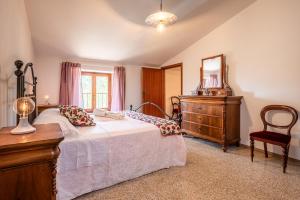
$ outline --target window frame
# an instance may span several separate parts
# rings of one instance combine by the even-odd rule
[[[92,108],[90,109],[84,109],[88,112],[93,112],[93,108],[94,110],[96,107],[96,78],[100,76],[101,77],[108,77],[108,108],[104,108],[110,110],[111,108],[111,100],[112,98],[111,93],[112,87],[111,83],[112,75],[111,73],[91,72],[83,71],[81,72],[81,76],[91,76],[92,78]],[[82,96],[82,91],[81,94]]]

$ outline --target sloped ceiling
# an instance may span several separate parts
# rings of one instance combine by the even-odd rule
[[[25,0],[31,28],[33,42],[36,54],[54,55],[66,58],[75,58],[90,59],[108,62],[117,62],[121,64],[128,64],[154,66],[158,66],[177,54],[227,20],[255,1],[256,0],[164,0],[164,10],[175,13],[178,17],[178,21],[175,25],[170,26],[162,33],[157,32],[155,28],[147,26],[144,21],[147,16],[152,13],[158,11],[159,7],[159,0]]]

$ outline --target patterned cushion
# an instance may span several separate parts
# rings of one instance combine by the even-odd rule
[[[69,109],[73,108],[74,108],[74,109],[79,107],[77,106],[63,105],[62,105],[57,106],[59,107],[60,113],[60,114],[64,115]]]
[[[92,117],[89,116],[83,109],[76,106],[61,105],[59,106],[60,112],[61,114],[67,118],[70,122],[72,124],[75,126],[94,126],[95,124]]]
[[[132,118],[156,125],[160,130],[161,134],[164,136],[173,135],[177,135],[181,134],[179,125],[174,121],[152,116],[146,115],[145,114],[132,111],[128,111],[127,113],[126,111],[126,115]]]

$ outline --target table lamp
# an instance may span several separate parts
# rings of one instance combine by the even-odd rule
[[[11,134],[23,134],[33,132],[37,129],[35,128],[29,124],[28,119],[28,115],[32,113],[34,111],[35,105],[34,101],[31,98],[27,97],[22,97],[17,99],[16,99],[13,104],[13,109],[20,117],[19,122],[17,127],[12,130],[11,129]]]
[[[50,105],[49,100],[49,96],[47,95],[44,96],[45,102],[46,105]]]

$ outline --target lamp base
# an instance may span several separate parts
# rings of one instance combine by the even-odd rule
[[[28,123],[28,118],[26,117],[22,118],[21,117],[18,125],[16,128],[12,129],[10,133],[13,134],[23,134],[30,133],[36,131],[36,128],[32,126]]]

